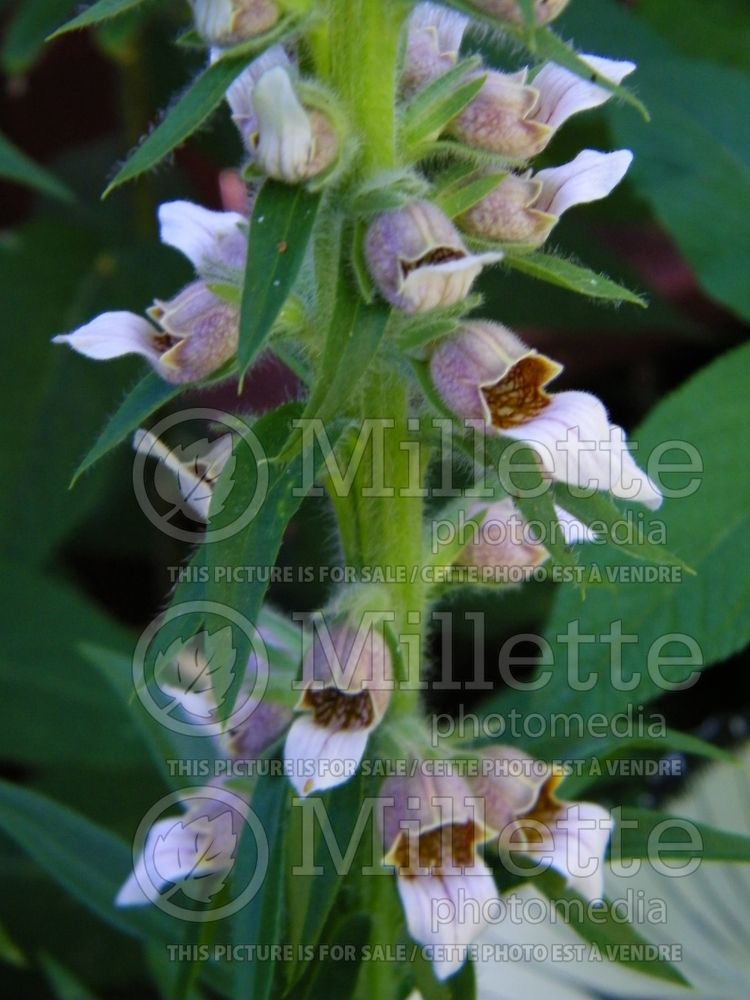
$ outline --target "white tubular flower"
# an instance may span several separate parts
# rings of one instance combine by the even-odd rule
[[[407,44],[401,83],[403,94],[411,96],[454,67],[457,63],[461,44],[469,19],[457,12],[433,3],[421,3],[415,8],[407,25]]]
[[[213,373],[234,356],[238,341],[238,309],[212,293],[205,282],[213,280],[226,280],[244,266],[247,238],[239,226],[246,220],[236,213],[211,212],[188,202],[172,202],[161,206],[159,213],[162,241],[180,250],[192,261],[201,279],[190,284],[169,301],[157,300],[147,313],[156,325],[133,313],[122,311],[105,313],[71,333],[54,336],[53,343],[65,343],[79,353],[94,360],[108,360],[130,354],[138,354],[145,358],[163,379],[174,384],[196,381]]]
[[[498,895],[491,872],[477,853],[477,847],[491,836],[476,808],[476,801],[467,783],[455,776],[429,778],[421,774],[412,778],[391,778],[384,783],[379,794],[382,806],[382,830],[385,852],[384,863],[396,867],[398,889],[410,934],[418,944],[430,947],[436,976],[442,980],[456,972],[466,959],[468,946],[484,928],[486,909]]]
[[[286,739],[284,755],[291,768],[291,780],[298,794],[303,796],[341,784],[354,774],[363,756],[369,735],[380,724],[390,701],[393,684],[393,670],[390,652],[382,635],[376,628],[365,631],[343,626],[316,636],[304,664],[305,689],[297,705],[298,710],[304,713],[294,721]]]
[[[227,91],[227,98],[233,113],[233,118],[257,168],[268,176],[290,184],[302,182],[323,173],[334,164],[339,154],[339,140],[332,122],[322,111],[304,106],[297,93],[293,79],[294,69],[281,46],[274,46],[245,70]]]
[[[279,21],[280,13],[278,5],[272,0],[191,0],[196,31],[208,44],[224,46],[236,45],[269,31]]]
[[[519,511],[509,496],[487,508],[478,503],[469,509],[469,514],[472,518],[486,509],[486,514],[473,539],[460,554],[458,562],[463,565],[501,569],[515,569],[524,570],[531,576],[534,569],[548,560],[549,552],[542,542],[535,540]],[[584,524],[557,505],[555,509],[563,542],[568,545],[595,540],[595,534]]]
[[[514,24],[524,24],[524,18],[518,0],[470,0],[473,6],[486,13]],[[538,25],[546,25],[559,16],[568,5],[569,0],[535,0],[534,6],[535,20]]]
[[[606,102],[612,96],[608,90],[553,63],[546,63],[530,83],[527,68],[515,74],[505,74],[493,71],[485,72],[486,82],[477,97],[448,127],[449,133],[468,145],[499,155],[526,161],[544,151],[557,130],[574,114],[594,108]],[[618,84],[635,69],[635,64],[586,55],[580,57],[604,77]]]
[[[464,420],[480,422],[499,434],[525,442],[534,449],[545,473],[554,479],[582,487],[608,491],[619,498],[637,501],[652,509],[657,509],[663,500],[658,488],[637,466],[628,449],[624,430],[609,422],[607,412],[600,400],[588,393],[573,391],[548,394],[545,387],[563,370],[560,365],[526,345],[507,328],[488,322],[472,322],[439,344],[431,357],[431,375],[436,388],[446,405]]]
[[[167,473],[171,474],[175,488],[181,498],[184,511],[198,521],[208,523],[209,511],[216,483],[232,454],[232,434],[226,434],[211,443],[207,441],[198,442],[203,447],[190,449],[176,449],[170,448],[148,430],[138,429],[133,437],[133,446],[136,452],[156,459]]]
[[[484,266],[499,261],[503,255],[495,253],[474,255],[467,250],[456,227],[438,207],[428,201],[418,201],[376,217],[366,235],[366,257],[371,274],[384,298],[393,305],[407,312],[423,312],[460,302],[467,296],[474,281]]]
[[[199,276],[207,280],[226,278],[228,273],[240,272],[244,269],[247,250],[247,220],[237,212],[224,212],[212,211],[187,201],[175,201],[162,204],[158,211],[161,242],[178,250],[190,260]]]
[[[633,159],[632,153],[627,150],[605,153],[585,149],[571,162],[562,166],[543,170],[532,176],[530,172],[522,176],[510,173],[493,191],[464,214],[459,221],[462,228],[475,235],[508,243],[518,243],[534,247],[540,247],[546,240],[564,212],[577,205],[606,198],[623,178]]]
[[[122,907],[137,906],[157,902],[165,891],[170,895],[173,884],[178,884],[185,895],[194,900],[208,902],[220,889],[233,866],[247,811],[247,803],[241,796],[217,784],[193,790],[184,798],[185,815],[158,820],[147,834],[141,855],[137,859],[133,871],[116,896],[115,905]]]
[[[534,78],[532,85],[539,93],[539,105],[535,117],[555,131],[575,114],[601,106],[611,98],[612,94],[605,88],[554,63],[546,63]],[[636,65],[628,61],[618,61],[583,53],[580,58],[601,76],[618,85],[636,69]]]
[[[534,759],[520,750],[508,747],[497,747],[484,751],[480,776],[471,780],[472,791],[482,800],[488,823],[503,834],[502,839],[506,846],[537,860],[547,860],[550,866],[564,876],[568,885],[590,901],[601,900],[604,887],[604,860],[614,821],[606,809],[594,803],[571,803],[560,801],[555,794],[563,778],[559,770]]]

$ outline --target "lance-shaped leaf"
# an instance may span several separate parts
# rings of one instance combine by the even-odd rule
[[[561,257],[539,252],[523,254],[506,251],[504,261],[509,266],[532,277],[571,291],[594,298],[616,302],[625,302],[645,308],[646,303],[641,297],[608,278]]]
[[[507,176],[507,172],[478,175],[472,171],[468,176],[462,177],[438,190],[434,200],[449,218],[457,218],[466,212],[494,191]]]
[[[636,519],[628,520],[626,512],[619,510],[607,494],[599,491],[589,496],[582,496],[578,490],[569,484],[557,483],[555,487],[555,498],[561,507],[595,530],[598,536],[632,557],[657,565],[680,567],[690,574],[695,574],[687,563],[664,546],[648,540],[640,522],[640,533]]]
[[[223,57],[205,69],[167,112],[164,118],[142,143],[129,157],[104,192],[104,198],[117,187],[152,168],[200,127],[222,100],[228,88],[253,57],[250,52],[237,55]]]
[[[283,930],[283,914],[282,905],[286,868],[286,816],[290,787],[285,777],[264,775],[260,779],[253,795],[251,807],[265,834],[268,853],[265,875],[259,892],[233,917],[232,938],[240,948],[249,945],[274,946],[281,941]],[[270,996],[277,963],[257,960],[250,962],[237,962],[235,970],[235,996],[266,1000]],[[238,893],[251,881],[261,860],[261,851],[257,836],[252,836],[246,825],[240,843],[233,880],[238,887]]]
[[[157,410],[178,395],[184,387],[170,384],[162,380],[154,372],[149,372],[125,398],[113,415],[110,417],[93,446],[82,460],[75,472],[71,484],[73,486],[81,475],[126,439]]]
[[[240,331],[238,357],[241,387],[244,374],[263,348],[299,274],[313,230],[321,195],[309,193],[302,185],[292,186],[269,180],[263,185],[255,204],[249,230],[247,261],[240,314]]]
[[[750,836],[724,831],[707,824],[667,813],[626,806],[614,809],[613,814],[617,821],[617,827],[610,846],[610,853],[613,860],[638,858],[653,859],[655,855],[662,861],[667,862],[672,859],[683,864],[690,859],[700,859],[708,861],[750,862]]]
[[[73,30],[87,28],[119,15],[143,3],[145,0],[98,0],[75,17],[64,24],[50,36],[50,40]]]
[[[461,62],[417,94],[409,103],[404,111],[401,123],[401,133],[402,141],[407,149],[413,150],[422,143],[438,137],[451,120],[463,111],[477,95],[482,88],[486,78],[482,75],[466,81],[467,76],[479,67],[481,60],[474,58]]]
[[[0,134],[0,178],[18,183],[37,190],[61,201],[71,201],[73,197],[72,192],[45,169],[37,164],[7,139],[4,135]]]
[[[540,889],[560,913],[562,918],[586,941],[600,950],[603,956],[625,964],[631,969],[652,977],[682,986],[690,985],[674,965],[660,957],[636,960],[622,957],[637,953],[649,942],[617,914],[610,902],[605,900],[596,910],[595,918],[584,899],[574,891],[565,887],[563,878],[555,872],[548,870],[533,880],[534,887]]]

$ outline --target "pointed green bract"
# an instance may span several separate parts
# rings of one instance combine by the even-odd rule
[[[75,484],[79,477],[113,449],[123,442],[145,421],[162,406],[176,397],[184,388],[166,382],[153,372],[149,372],[126,397],[104,427],[94,445],[81,462],[75,472],[71,484]]]
[[[145,0],[97,0],[74,18],[64,24],[50,36],[50,40],[74,30],[86,28],[95,25],[124,13],[133,8],[142,4]]]
[[[321,195],[308,193],[302,185],[293,186],[269,180],[262,187],[255,204],[249,230],[248,251],[240,314],[240,330],[238,361],[241,385],[245,372],[263,349],[300,272],[312,234]]]
[[[512,268],[532,277],[571,291],[597,299],[615,302],[624,302],[645,308],[646,303],[644,299],[608,278],[563,258],[546,253],[538,252],[524,254],[516,253],[508,249],[504,258],[505,263]]]
[[[222,101],[228,88],[253,57],[251,53],[221,58],[204,70],[166,113],[163,119],[129,157],[105,190],[103,197],[107,197],[115,188],[137,177],[155,166],[199,128]]]

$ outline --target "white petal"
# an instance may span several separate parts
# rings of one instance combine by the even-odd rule
[[[119,311],[106,313],[101,315],[72,333],[60,335],[53,338],[53,343],[66,343],[78,353],[95,360],[108,360],[129,354],[139,354],[155,364],[161,355],[154,345],[153,338],[159,333],[147,320],[131,312]]]
[[[497,897],[497,890],[490,872],[481,860],[477,859],[475,864],[464,873],[441,877],[426,875],[409,878],[402,876],[397,877],[398,889],[411,937],[420,944],[431,949],[431,959],[438,979],[445,979],[459,969],[466,959],[468,945],[479,935],[486,925],[487,906]]]
[[[155,847],[161,838],[168,837],[179,819],[173,818],[157,821],[150,830],[146,838],[143,851],[135,863],[134,870],[119,891],[115,899],[115,905],[120,906],[144,905],[157,899],[164,888],[171,882],[181,877],[176,849],[169,858],[162,851],[161,866],[155,869],[153,861]],[[145,858],[149,859],[148,865]]]
[[[539,210],[559,217],[570,208],[576,205],[592,202],[607,197],[626,174],[634,155],[628,150],[605,153],[585,149],[571,162],[562,166],[540,171],[535,178],[543,183],[541,193],[534,207]]]
[[[402,285],[400,295],[413,311],[423,312],[456,304],[466,298],[474,281],[485,266],[496,263],[502,259],[502,253],[487,253],[479,255],[468,255],[460,259],[439,264],[417,267],[408,274]]]
[[[227,91],[226,97],[238,125],[248,125],[255,120],[255,111],[252,99],[253,91],[258,80],[267,72],[277,66],[288,68],[292,66],[283,46],[275,45],[254,61],[236,78]],[[222,49],[211,51],[211,60],[216,61],[223,53]]]
[[[555,504],[555,509],[563,535],[565,543],[570,545],[596,541],[597,536],[588,526],[560,507]]]
[[[585,79],[554,63],[546,63],[533,80],[533,86],[540,92],[540,106],[534,118],[556,130],[575,113],[601,106],[613,95],[602,87]],[[616,61],[590,55],[580,57],[601,75],[617,84],[636,69],[635,64],[624,61]]]
[[[642,503],[651,509],[657,509],[663,499],[654,483],[638,467],[629,451],[623,429],[610,424],[605,406],[594,396],[585,392],[570,391],[552,395],[550,404],[538,415],[521,426],[505,429],[503,435],[529,442],[535,448],[544,468],[555,480],[611,493],[618,497]]]
[[[246,238],[238,226],[247,221],[239,213],[211,211],[188,201],[175,201],[160,205],[159,209],[160,237],[162,242],[179,250],[190,260],[200,274],[220,262],[229,267],[238,267],[238,251],[245,248]]]
[[[314,139],[310,118],[297,97],[288,72],[282,67],[276,66],[268,71],[258,80],[253,91],[252,100],[258,122],[259,140],[255,155],[258,165],[273,178],[292,183],[303,180],[313,155]]]
[[[605,854],[614,822],[608,811],[599,805],[588,803],[577,803],[563,808],[560,814],[550,825],[553,840],[551,866],[564,875],[569,886],[590,901],[602,899],[604,891]]]
[[[365,750],[370,729],[364,729],[335,731],[319,725],[307,714],[295,719],[287,735],[284,754],[290,773],[289,778],[299,796],[303,796],[340,785],[353,776],[359,766]]]

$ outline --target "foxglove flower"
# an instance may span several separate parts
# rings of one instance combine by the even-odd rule
[[[159,680],[159,689],[177,704],[188,722],[199,732],[209,724],[218,726],[220,721],[219,705],[234,680],[233,659],[228,659],[229,670],[217,669],[212,662],[216,646],[223,644],[222,634],[226,629],[212,635],[202,631],[182,645],[175,655],[171,671]],[[215,741],[218,750],[223,756],[241,760],[255,760],[261,757],[279,738],[292,722],[293,714],[288,706],[257,695],[258,664],[253,655],[246,664],[241,687],[237,695],[227,729],[218,731]],[[259,630],[264,644],[263,631]]]
[[[556,791],[564,778],[559,769],[535,760],[516,748],[497,747],[485,751],[480,776],[471,779],[472,790],[483,802],[487,823],[498,831],[505,832],[514,849],[532,858],[549,860],[549,865],[564,876],[568,885],[591,902],[603,897],[604,858],[614,823],[608,811],[597,804],[563,802],[556,797]]]
[[[461,217],[460,225],[471,234],[489,239],[538,247],[544,243],[564,212],[577,205],[606,198],[623,178],[632,160],[632,153],[626,149],[607,154],[585,149],[571,162],[563,166],[545,169],[532,176],[530,172],[524,175],[509,174],[496,188]]]
[[[534,539],[510,496],[488,507],[475,536],[461,553],[458,562],[463,565],[501,569],[512,568],[527,570],[529,575],[549,558],[549,553],[543,543]],[[564,543],[568,545],[595,540],[595,535],[587,526],[557,505],[555,509]],[[480,504],[469,508],[469,516],[474,517],[486,509]]]
[[[72,333],[56,336],[52,342],[66,343],[77,352],[95,360],[107,360],[130,354],[139,354],[145,358],[163,379],[176,384],[200,380],[219,369],[235,355],[238,341],[238,309],[210,292],[207,281],[228,280],[244,263],[246,236],[239,227],[247,221],[236,213],[212,212],[186,202],[173,202],[160,207],[161,241],[176,248],[190,258],[200,276],[169,301],[157,300],[147,313],[154,323],[133,313],[121,311],[104,313]]]
[[[222,887],[234,864],[237,848],[247,813],[247,803],[244,797],[225,788],[218,782],[205,788],[192,790],[184,799],[185,815],[157,820],[148,832],[142,851],[135,864],[134,869],[116,896],[115,903],[121,907],[136,906],[157,903],[165,892],[170,892],[172,884],[178,884],[185,895],[196,901],[209,902]]]
[[[231,458],[233,443],[231,434],[225,434],[210,444],[206,441],[198,443],[204,446],[197,450],[191,448],[189,457],[185,453],[187,449],[171,449],[148,430],[139,429],[134,436],[133,445],[136,452],[156,459],[167,474],[171,474],[173,483],[181,499],[181,505],[187,514],[197,520],[206,523],[209,519],[209,510],[217,482],[223,470]],[[167,491],[161,489],[162,496]]]
[[[381,633],[374,629],[364,633],[345,625],[316,635],[304,665],[305,688],[296,708],[303,713],[293,723],[286,740],[285,759],[291,766],[291,780],[299,795],[303,796],[341,784],[353,775],[363,756],[369,735],[379,724],[386,712],[392,694],[393,672],[390,651]]]
[[[302,103],[293,80],[294,68],[282,48],[276,45],[248,67],[229,88],[227,96],[237,126],[254,163],[261,172],[283,182],[294,184],[316,177],[332,167],[339,155],[339,139],[331,118],[316,108],[308,108]]]
[[[612,96],[608,90],[553,63],[546,63],[531,82],[526,69],[512,75],[493,71],[478,71],[476,76],[485,75],[487,80],[476,98],[448,126],[449,133],[468,145],[499,155],[519,160],[528,160],[544,150],[557,130],[573,115],[605,103]],[[601,75],[618,84],[636,67],[633,63],[613,61],[585,54],[582,59]]]
[[[484,928],[486,908],[498,895],[490,872],[476,848],[492,835],[477,811],[477,801],[467,783],[455,776],[429,778],[423,774],[414,777],[393,777],[384,782],[379,794],[382,807],[382,830],[385,852],[384,863],[396,868],[398,889],[410,934],[416,942],[433,949],[433,965],[438,979],[445,979],[456,971],[465,961],[467,947]]]
[[[446,405],[462,419],[481,423],[499,434],[527,443],[536,453],[544,471],[551,478],[578,486],[610,491],[614,496],[639,502],[651,509],[658,509],[663,498],[653,482],[639,470],[628,449],[624,432],[619,426],[611,424],[603,404],[594,395],[572,390],[549,395],[545,387],[563,370],[560,365],[525,345],[515,334],[500,325],[486,322],[473,322],[460,329],[457,334],[441,342],[432,354],[430,365],[433,382]]]
[[[407,312],[423,312],[461,302],[468,294],[473,282],[484,266],[499,261],[502,255],[495,253],[474,255],[467,250],[456,227],[438,207],[428,201],[416,201],[396,210],[379,215],[370,226],[366,238],[366,256],[371,274],[383,297],[393,305]]]
[[[469,21],[465,16],[434,3],[419,3],[415,9],[408,23],[407,32],[407,45],[401,82],[402,91],[409,96],[424,88],[456,65],[463,36]]]
[[[524,18],[518,0],[470,0],[473,6],[482,11],[500,19],[516,24],[524,24]],[[535,22],[539,25],[544,25],[549,23],[561,14],[570,0],[535,0],[534,5]]]
[[[269,31],[280,19],[280,10],[275,0],[191,0],[196,31],[209,44],[223,46],[236,45]]]

